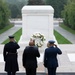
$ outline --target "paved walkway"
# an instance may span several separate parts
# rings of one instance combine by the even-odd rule
[[[69,32],[58,26],[54,26],[54,29],[66,38],[72,43],[75,44],[75,35]]]
[[[57,70],[57,73],[66,73],[64,72],[68,73],[66,72],[70,73],[71,71],[71,73],[75,72],[75,59],[71,60],[70,61],[70,57],[71,59],[75,57],[75,49],[74,51],[75,47],[75,44],[67,44],[63,45],[59,45],[59,46],[62,51],[62,55],[58,55],[58,58],[59,66]],[[43,52],[45,51],[41,52],[40,51],[41,56],[38,60],[38,67],[37,72],[43,72],[41,73],[45,72],[45,69],[43,65],[43,58],[42,54],[45,54]],[[18,51],[18,55],[19,69],[20,71],[18,72],[25,72],[25,70],[22,65],[22,57],[23,51],[21,50]],[[3,51],[3,45],[0,45],[0,56],[1,54],[0,59],[0,73],[3,72],[4,72],[4,61],[1,61],[1,59]],[[73,57],[70,56],[74,55],[73,56]],[[68,55],[69,55],[69,56],[68,57]],[[3,59],[3,58],[2,57],[2,59]],[[40,61],[40,59],[41,59],[41,60]]]
[[[0,35],[0,43],[1,43],[7,39],[9,35],[12,35],[22,27],[17,27],[15,26],[5,32],[1,34]]]

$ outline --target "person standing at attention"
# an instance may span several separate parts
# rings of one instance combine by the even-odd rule
[[[48,71],[48,75],[56,75],[56,70],[58,66],[58,63],[57,54],[62,54],[62,51],[56,46],[58,45],[53,44],[56,42],[52,40],[51,40],[47,43],[49,43],[49,47],[45,49],[44,58],[44,65],[47,69]]]
[[[34,46],[34,42],[32,41],[30,41],[29,43],[29,47],[28,45],[24,50],[22,59],[23,65],[23,66],[26,70],[26,75],[36,75],[37,61],[36,57],[40,57],[40,53],[39,52],[38,47]]]
[[[17,59],[17,49],[21,48],[20,47],[16,42],[15,43],[14,36],[9,36],[9,40],[11,40],[6,44],[5,44],[4,48],[3,53],[5,64],[5,71],[6,71],[8,75],[15,75],[17,70],[18,71],[19,71]]]

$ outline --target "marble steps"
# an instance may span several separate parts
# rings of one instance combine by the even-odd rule
[[[73,72],[67,72],[65,73],[61,72],[63,73],[58,73],[55,75],[75,75],[75,72],[71,73]],[[16,75],[26,75],[26,73],[22,72],[24,73],[16,73]],[[35,75],[48,75],[45,73],[38,73]],[[7,73],[0,73],[0,75],[7,75]]]

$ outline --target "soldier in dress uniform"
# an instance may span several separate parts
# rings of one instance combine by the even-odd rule
[[[56,42],[53,40],[51,40],[48,42],[49,44],[48,48],[45,49],[44,58],[44,65],[47,69],[48,71],[48,75],[56,75],[56,70],[58,66],[58,63],[57,54],[62,54],[62,51],[58,48],[56,44],[53,44]]]
[[[6,44],[5,44],[4,48],[3,53],[5,64],[5,71],[6,71],[8,75],[15,75],[16,71],[19,71],[18,63],[17,58],[17,49],[18,49],[21,47],[15,42],[14,37],[14,36],[9,36],[9,42]]]

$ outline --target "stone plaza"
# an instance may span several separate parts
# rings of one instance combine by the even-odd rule
[[[67,45],[69,44],[61,45],[63,44],[59,45],[59,46],[62,51],[62,55],[60,55],[58,56],[59,66],[57,70],[57,73],[74,73],[75,71],[75,57],[74,59],[75,55],[75,49],[74,51],[75,47],[75,44],[71,44]],[[43,52],[39,53],[41,54],[41,56],[38,60],[38,65],[37,72],[39,73],[40,72],[45,73],[45,69],[43,65],[43,59],[42,61],[43,57]],[[22,71],[24,74],[25,70],[22,65],[22,56],[23,50],[18,50],[18,58],[19,66],[19,70],[20,74]],[[4,66],[3,55],[2,54],[4,45],[0,45],[0,72],[3,73],[4,71]]]

